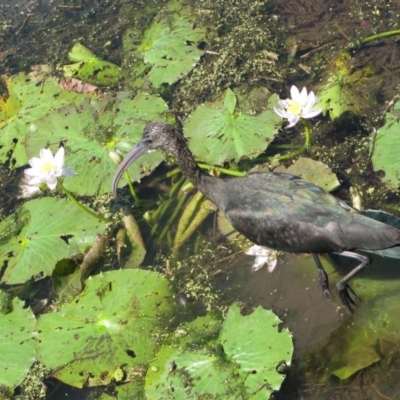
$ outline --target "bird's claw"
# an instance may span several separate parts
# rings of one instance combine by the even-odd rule
[[[354,291],[347,283],[340,281],[336,284],[337,293],[341,301],[343,306],[351,313],[353,313],[352,305],[353,306],[355,306],[355,300],[361,301],[360,297]]]

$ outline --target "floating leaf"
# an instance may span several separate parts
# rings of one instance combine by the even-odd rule
[[[355,373],[377,362],[383,357],[390,355],[394,348],[398,347],[398,333],[400,326],[398,318],[400,297],[398,293],[398,289],[393,286],[390,290],[394,290],[388,297],[388,291],[382,290],[383,296],[372,299],[369,304],[363,303],[363,307],[357,311],[357,315],[356,320],[352,323],[339,330],[332,339],[337,341],[340,336],[340,340],[335,347],[334,354],[330,356],[332,373],[340,379],[347,379]],[[371,284],[376,286],[377,282]],[[381,285],[383,290],[385,285]]]
[[[38,119],[43,117],[67,104],[78,104],[85,95],[64,90],[59,87],[57,79],[43,76],[33,79],[28,75],[21,73],[4,80],[7,86],[8,98],[0,98],[0,162],[6,162],[9,150],[14,149],[12,155],[16,162],[15,166],[18,167],[27,164],[28,160],[25,150],[24,143],[24,139],[30,128],[31,124]],[[44,148],[48,143],[48,139],[42,145]],[[56,127],[63,126],[62,120]],[[38,156],[38,152],[34,155]]]
[[[95,100],[84,99],[79,105],[68,104],[37,120],[31,126],[29,133],[26,138],[26,150],[30,157],[37,156],[40,149],[51,143],[50,147],[54,153],[60,141],[64,139],[67,152],[65,165],[78,173],[78,175],[65,181],[65,186],[76,194],[81,195],[90,195],[106,193],[110,191],[112,178],[116,170],[116,166],[107,154],[116,147],[123,153],[128,152],[139,139],[146,123],[155,119],[162,119],[162,114],[167,108],[165,102],[158,97],[143,93],[139,93],[134,99],[130,92],[120,92],[113,96]],[[163,159],[162,153],[157,152],[144,155],[138,163],[134,163],[128,170],[132,180],[138,180],[143,176],[151,172]],[[120,180],[125,183],[125,177]]]
[[[36,320],[30,308],[24,307],[24,302],[14,298],[12,305],[12,311],[5,314],[0,313],[0,385],[12,388],[18,385],[23,381],[35,359],[35,349],[36,343],[33,339],[34,335],[33,331],[35,327]],[[5,295],[4,291],[0,293],[1,296]]]
[[[250,399],[255,400],[268,398],[272,391],[279,388],[285,376],[276,372],[276,367],[283,362],[290,364],[293,348],[291,336],[287,331],[279,333],[277,327],[280,321],[272,312],[258,307],[250,316],[242,316],[239,307],[235,304],[230,309],[220,332],[220,319],[213,315],[198,318],[194,321],[179,328],[171,345],[164,345],[154,361],[150,365],[146,378],[146,395],[149,400],[169,398],[176,400],[207,398],[214,399]]]
[[[67,148],[66,165],[78,173],[75,178],[66,180],[66,186],[76,194],[91,195],[110,191],[111,181],[116,168],[109,158],[108,152],[117,148],[126,153],[140,137],[145,124],[150,121],[164,119],[162,113],[167,110],[167,106],[161,98],[140,92],[134,99],[131,92],[122,92],[99,99],[93,95],[81,94],[61,89],[56,79],[42,77],[39,81],[31,79],[27,74],[20,74],[7,80],[9,96],[6,100],[0,98],[0,162],[6,162],[10,150],[14,149],[13,156],[16,160],[17,167],[27,164],[29,158],[38,157],[40,149],[49,146],[54,153],[62,140]],[[129,170],[132,179],[136,180],[152,171],[163,159],[162,153],[157,152],[143,157],[140,163],[136,163]]]
[[[277,368],[282,362],[290,366],[293,350],[292,335],[286,330],[279,332],[278,326],[281,322],[277,316],[272,312],[259,307],[250,315],[242,316],[238,305],[233,305],[230,309],[220,335],[220,340],[229,359],[237,363],[240,367],[239,374],[243,380],[246,392],[250,394],[249,399],[262,399],[266,397],[265,391],[270,393],[280,388],[285,376],[277,372]],[[265,385],[265,390],[259,390]]]
[[[333,121],[342,119],[345,112],[351,112],[357,115],[361,115],[366,109],[376,106],[376,94],[381,84],[378,80],[379,78],[375,76],[372,68],[370,67],[354,71],[351,65],[351,57],[349,53],[343,52],[334,61],[326,81],[317,91],[318,98],[319,100],[317,106],[324,110],[324,115],[328,114]]]
[[[109,86],[116,85],[122,76],[121,68],[114,64],[100,59],[94,55],[91,51],[78,42],[72,49],[69,55],[70,60],[77,63],[63,66],[64,75],[67,77],[77,78],[85,82],[96,85]]]
[[[399,116],[400,104],[399,102],[394,105],[393,111],[386,114],[386,118],[385,125],[377,130],[376,134],[373,136],[370,147],[371,157],[374,171],[378,171],[383,170],[385,173],[382,180],[396,190],[400,184],[400,144],[399,133],[400,129]]]
[[[299,176],[315,184],[329,192],[336,190],[340,185],[335,173],[332,172],[332,169],[322,162],[313,160],[309,158],[299,157],[296,161],[287,168],[281,166],[275,169],[275,171],[289,173],[294,175]]]
[[[209,346],[217,345],[218,333],[221,327],[221,316],[210,313],[204,317],[200,317],[193,321],[180,327],[176,332],[172,340],[173,345],[163,345],[156,358],[150,365],[146,377],[145,388],[147,399],[154,400],[169,398],[173,400],[181,400],[203,398],[219,398],[230,399],[225,395],[231,391],[230,387],[241,385],[233,376],[231,380],[229,369]]]
[[[86,384],[90,386],[110,384],[114,378],[116,367],[122,368],[125,374],[135,369],[143,368],[154,358],[158,336],[169,319],[173,309],[169,282],[158,273],[136,269],[128,269],[108,272],[88,278],[86,288],[73,302],[62,305],[60,311],[41,315],[37,324],[38,358],[46,367],[55,371],[54,376],[64,382],[77,387],[81,387]]]
[[[18,236],[12,238],[0,247],[0,263],[7,266],[1,281],[10,284],[23,283],[35,275],[41,273],[46,276],[51,274],[57,261],[83,252],[92,245],[97,234],[103,232],[106,224],[97,220],[78,208],[67,200],[58,200],[54,198],[45,198],[28,201],[23,207],[29,212],[30,220],[24,219],[26,224],[21,230]],[[9,217],[2,224],[9,224],[13,217]]]
[[[186,75],[195,65],[205,51],[199,49],[198,43],[205,39],[205,29],[197,24],[195,27],[191,18],[179,15],[177,12],[170,10],[175,7],[170,5],[168,10],[159,14],[154,20],[150,27],[146,30],[136,53],[143,56],[143,61],[151,67],[147,77],[152,84],[156,87],[160,87],[163,83],[171,84],[177,81]],[[140,77],[143,73],[143,65],[140,64],[135,67],[134,75]],[[128,29],[124,36],[124,41],[131,41],[131,36]],[[124,44],[124,48],[129,48],[130,44]]]
[[[265,150],[278,131],[277,126],[282,120],[273,110],[273,106],[279,98],[275,95],[271,96],[265,110],[256,116],[250,115],[251,110],[231,112],[233,103],[232,93],[229,89],[225,94],[223,102],[228,109],[219,100],[214,104],[208,104],[200,106],[191,114],[185,126],[185,135],[190,138],[189,146],[195,156],[201,160],[213,165],[219,165],[232,160],[239,161],[241,157],[255,158]]]
[[[236,96],[232,90],[230,89],[228,89],[224,100],[224,109],[230,114],[234,114],[236,108],[237,100]]]
[[[81,277],[81,271],[79,265],[74,260],[70,259],[62,259],[56,263],[55,267],[52,274],[52,279],[54,291],[58,297],[63,298],[68,298],[73,297],[79,294],[83,290],[84,286]]]

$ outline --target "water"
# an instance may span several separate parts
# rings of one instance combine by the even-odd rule
[[[243,302],[248,310],[259,305],[275,311],[284,321],[282,326],[294,333],[295,353],[291,368],[280,394],[282,399],[360,399],[397,398],[399,391],[400,340],[397,325],[400,263],[375,257],[371,267],[350,283],[363,301],[356,303],[353,317],[344,312],[335,294],[334,283],[350,269],[347,263],[337,270],[325,261],[331,281],[331,299],[324,298],[316,278],[316,270],[310,257],[305,255],[283,255],[273,273],[264,268],[256,273],[250,273],[252,258],[242,255],[231,257],[230,245],[220,238],[212,214],[200,229],[201,235],[189,245],[199,257],[191,264],[191,272],[177,272],[177,289],[186,296],[189,287],[200,292],[201,285],[207,286],[202,298],[197,291],[186,299],[185,308],[201,314],[206,308],[223,307],[236,300]],[[171,113],[185,119],[197,105],[212,99],[225,88],[267,88],[285,98],[291,85],[306,86],[317,92],[338,59],[338,54],[362,38],[384,31],[398,29],[399,4],[392,2],[335,2],[311,1],[239,2],[221,1],[192,2],[193,24],[205,23],[214,34],[205,39],[206,53],[193,71],[161,94],[168,101]],[[49,76],[60,75],[58,64],[67,64],[67,53],[76,41],[80,41],[99,57],[122,66],[126,72],[136,61],[132,55],[125,54],[122,46],[124,31],[132,29],[131,45],[138,46],[143,29],[148,27],[159,9],[165,7],[165,2],[85,1],[4,1],[0,6],[3,22],[0,33],[0,73],[10,75],[29,71],[36,64],[49,64]],[[353,96],[350,101],[360,103],[338,124],[333,124],[327,117],[312,123],[313,146],[305,155],[323,162],[333,168],[343,182],[340,197],[349,199],[349,186],[357,187],[363,198],[364,207],[398,209],[398,195],[384,187],[371,167],[368,146],[371,130],[382,122],[381,111],[397,92],[399,56],[397,48],[398,35],[360,47],[352,47],[343,63],[356,79],[346,82]],[[2,166],[2,191],[0,209],[3,218],[14,210],[19,203],[10,200],[21,172],[7,172],[11,162]],[[56,380],[44,378],[44,382],[50,389],[46,398],[87,398],[88,394],[59,384]],[[153,190],[150,178],[144,182],[140,195],[158,201],[161,197],[165,200],[173,182],[167,180]],[[168,272],[168,265],[152,256],[161,248],[168,255],[175,227],[161,245],[157,244],[145,261],[146,266],[157,262],[159,271]],[[302,145],[304,140],[300,128],[292,131],[282,130],[277,141],[284,145]],[[332,374],[344,366],[358,361],[361,369],[342,382]],[[128,77],[112,90],[131,90],[137,78]],[[116,268],[118,264],[114,255],[105,262],[105,268]],[[136,212],[145,236],[149,235],[149,226],[140,219],[141,212]],[[191,285],[197,279],[199,286],[196,290]],[[177,202],[172,201],[167,217]],[[254,108],[263,107],[255,99]],[[7,95],[3,84],[0,94]],[[168,217],[158,222],[165,225]],[[358,342],[353,337],[367,340]],[[204,236],[209,244],[203,245]]]

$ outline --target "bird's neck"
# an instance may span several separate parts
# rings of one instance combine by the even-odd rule
[[[222,180],[212,176],[199,168],[185,142],[181,143],[179,140],[173,152],[172,152],[177,162],[183,173],[194,185],[200,191],[215,204],[219,204],[218,200],[220,191],[219,185],[222,184]]]

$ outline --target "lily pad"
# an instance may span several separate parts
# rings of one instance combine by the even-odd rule
[[[264,111],[257,115],[251,115],[251,110],[240,110],[235,106],[234,95],[229,88],[223,98],[214,103],[209,103],[200,106],[190,115],[185,127],[185,135],[190,138],[189,146],[194,155],[201,160],[213,165],[220,165],[228,161],[238,161],[243,157],[254,158],[261,154],[268,146],[277,132],[281,119],[272,109],[278,100],[278,96],[272,94]]]
[[[91,51],[81,44],[76,43],[69,54],[70,61],[76,62],[73,64],[67,65],[63,67],[64,75],[67,77],[72,77],[80,79],[85,82],[96,85],[109,86],[116,85],[122,77],[122,72],[121,68],[114,64],[103,60],[95,56]]]
[[[282,321],[271,311],[258,307],[251,315],[243,316],[238,306],[234,305],[230,309],[220,335],[220,340],[229,359],[240,366],[239,374],[243,380],[246,392],[250,394],[249,399],[265,399],[265,391],[258,390],[264,385],[267,392],[271,392],[280,388],[285,376],[277,372],[277,368],[282,362],[289,367],[293,352],[293,345],[291,333],[286,330],[279,332],[278,326]]]
[[[193,23],[192,17],[188,17],[182,10],[182,6],[178,6],[172,2],[167,9],[159,13],[144,34],[142,40],[135,53],[139,56],[143,58],[144,63],[148,65],[150,69],[147,73],[147,78],[153,86],[159,87],[164,83],[170,84],[174,83],[188,74],[191,69],[195,66],[204,52],[197,45],[204,39],[206,30],[198,24]],[[145,73],[143,64],[136,63],[134,75],[139,78]],[[124,42],[131,41],[131,34],[128,29],[124,36]],[[128,50],[131,46],[130,43],[124,43],[124,48]]]
[[[400,126],[399,119],[400,103],[396,103],[392,111],[386,114],[386,118],[385,125],[378,129],[371,142],[370,148],[371,158],[374,170],[377,171],[383,170],[385,173],[382,180],[396,190],[400,184],[400,151],[399,132]]]
[[[7,313],[0,313],[0,385],[12,388],[18,385],[23,381],[35,359],[35,351],[36,343],[33,339],[36,320],[30,308],[24,308],[24,302],[17,299],[12,300],[12,311]],[[8,296],[4,292],[0,292],[0,296]]]
[[[5,162],[8,158],[8,154],[9,150],[13,149],[13,157],[16,161],[15,167],[25,165],[28,161],[28,157],[25,152],[24,139],[32,123],[38,119],[43,117],[67,104],[78,104],[86,95],[79,94],[61,89],[56,78],[42,76],[34,78],[23,73],[21,73],[4,80],[7,87],[8,98],[0,98],[0,162]],[[47,143],[46,141],[42,147]]]
[[[375,297],[368,305],[364,305],[358,312],[355,321],[337,332],[331,340],[337,340],[337,336],[341,338],[339,346],[335,346],[334,354],[332,354],[331,363],[332,373],[340,379],[347,379],[355,373],[379,361],[383,357],[389,356],[399,344],[394,345],[398,340],[398,333],[400,326],[398,318],[399,308],[399,298],[398,289],[392,287],[393,291],[389,296],[385,293],[382,297]]]
[[[280,166],[275,169],[275,171],[288,173],[299,176],[315,184],[329,192],[336,190],[340,185],[335,173],[333,173],[331,168],[322,162],[313,160],[309,158],[299,157],[294,163],[287,168]]]
[[[151,363],[146,379],[146,397],[152,400],[164,398],[177,399],[197,399],[201,398],[216,399],[267,399],[272,391],[279,389],[284,377],[276,371],[276,367],[283,360],[290,364],[293,348],[291,336],[287,331],[279,333],[276,326],[281,322],[272,312],[258,307],[250,316],[242,316],[239,308],[236,304],[231,307],[219,333],[220,322],[217,316],[211,315],[200,318],[177,329],[174,342],[170,345],[164,345],[158,354],[156,360]]]
[[[155,119],[162,119],[162,114],[167,108],[165,102],[158,97],[143,93],[139,93],[134,99],[130,92],[120,92],[113,96],[95,100],[84,99],[79,105],[68,104],[36,120],[31,126],[26,139],[26,151],[30,157],[37,156],[40,149],[50,143],[50,147],[54,153],[60,141],[64,139],[67,152],[65,165],[79,174],[65,181],[65,186],[76,194],[81,195],[90,195],[106,193],[110,191],[112,178],[116,169],[114,162],[110,159],[108,153],[116,148],[120,150],[123,154],[128,152],[139,139],[146,123]],[[139,162],[132,165],[128,170],[132,180],[137,180],[149,173],[163,160],[162,154],[157,152],[144,155]],[[124,178],[120,181],[125,182]]]
[[[157,338],[171,316],[173,309],[172,295],[167,280],[158,273],[136,269],[128,269],[108,272],[89,278],[85,290],[69,304],[63,304],[59,312],[51,313],[40,316],[37,326],[39,344],[38,349],[38,358],[46,367],[56,371],[54,376],[64,382],[76,387],[102,385],[106,385],[115,379],[118,367],[124,371],[118,375],[120,379],[134,369],[144,368],[154,357],[157,346]]]
[[[319,100],[317,106],[323,109],[324,115],[329,114],[331,120],[339,122],[344,116],[346,112],[351,112],[359,116],[368,109],[377,105],[376,96],[380,85],[382,84],[374,74],[374,70],[370,67],[354,71],[351,65],[351,57],[349,53],[343,51],[333,63],[330,70],[326,83],[323,83],[317,91]]]
[[[20,226],[19,234],[2,243],[0,247],[0,263],[7,266],[1,281],[10,284],[22,283],[42,272],[44,276],[51,275],[57,261],[83,252],[93,244],[97,234],[102,233],[105,228],[105,223],[97,220],[78,208],[66,199],[58,200],[54,198],[43,198],[27,202],[23,207],[29,214],[25,212],[20,220],[15,223],[12,215],[0,223],[0,229],[10,229],[16,224]]]

